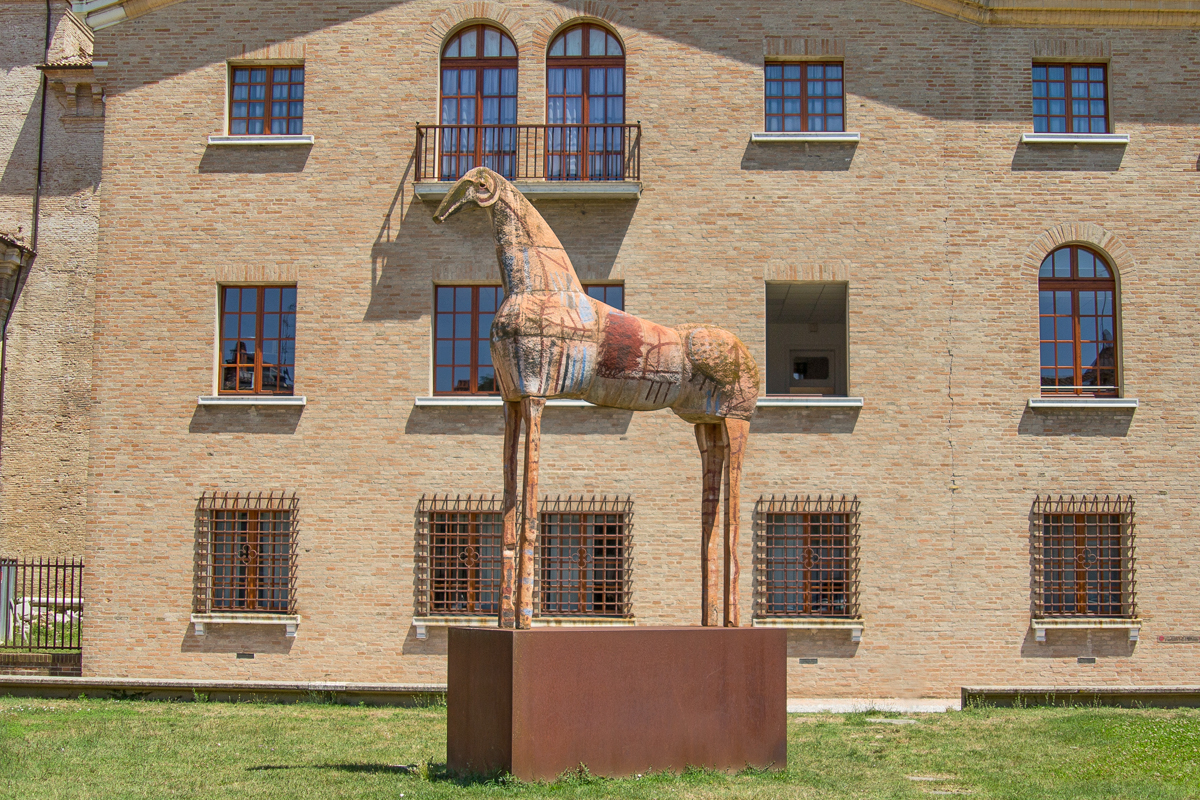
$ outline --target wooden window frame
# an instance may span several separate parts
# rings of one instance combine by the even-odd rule
[[[843,61],[789,61],[771,60],[764,63],[764,129],[769,132],[846,132],[845,74],[845,65]],[[841,102],[841,114],[822,113],[814,115],[809,112],[809,84],[812,79],[808,74],[809,68],[818,66],[825,68],[836,66],[841,70],[837,80],[840,85],[840,94],[836,96],[823,94],[818,98],[825,101],[836,99]],[[786,114],[784,104],[790,96],[784,94],[785,72],[777,80],[771,77],[770,70],[775,66],[785,70],[789,67],[800,67],[803,72],[799,80],[801,93],[798,97],[800,104],[800,114]],[[826,124],[829,117],[841,117],[841,126],[835,130],[831,130]],[[800,129],[793,131],[787,128],[787,119],[797,117],[800,121]],[[780,113],[775,114],[770,113],[769,101],[779,99],[781,104]],[[821,117],[825,126],[816,131],[811,126],[811,120],[813,116]],[[781,83],[779,95],[771,94],[771,85],[776,82]],[[771,119],[779,119],[779,128],[771,128]],[[823,74],[820,80],[823,84],[831,80]]]
[[[296,611],[296,594],[298,522],[298,499],[294,493],[281,492],[251,493],[205,491],[197,504],[193,607],[195,613],[233,613],[294,615]],[[231,530],[226,527],[229,522],[245,526]]]
[[[303,62],[281,63],[237,63],[228,65],[229,100],[227,106],[228,129],[231,136],[298,136],[303,134],[303,125],[307,70]],[[238,98],[238,87],[244,85],[249,87],[257,84],[248,79],[244,84],[237,81],[238,70],[266,70],[265,92],[263,116],[250,116],[249,105],[257,101],[250,98],[248,89],[246,98]],[[288,97],[280,99],[274,97],[275,87],[285,85],[291,87],[299,86],[299,98],[294,97],[295,91],[292,87],[287,90]],[[275,102],[285,102],[288,107],[288,113],[281,117],[274,114]],[[263,121],[263,131],[255,133],[249,130],[251,119]],[[272,123],[283,119],[285,130],[282,132],[272,132]],[[247,115],[235,116],[236,107],[242,103],[247,104]],[[288,81],[277,80],[276,70],[289,70]],[[246,131],[235,131],[237,121],[246,121]],[[300,104],[300,116],[292,114],[294,102]],[[295,70],[300,70],[301,74],[299,81],[295,80]],[[297,121],[296,129],[292,130],[292,121]]]
[[[552,37],[546,51],[546,108],[545,168],[547,180],[624,180],[625,124],[628,117],[627,98],[627,49],[621,38],[611,29],[593,22],[583,22],[566,27]],[[574,97],[565,93],[552,95],[549,70],[581,68],[580,110],[578,123],[551,122],[551,99]],[[607,73],[605,77],[605,93],[599,96],[591,94],[591,68],[621,69],[621,122],[590,122],[592,98],[603,98],[604,103],[617,95],[608,92]],[[557,42],[576,30],[581,30],[582,52],[590,49],[591,30],[597,30],[616,41],[621,51],[620,55],[606,55],[596,55],[550,55]],[[568,159],[577,158],[578,168],[568,169]],[[601,139],[600,148],[593,147],[597,134]]]
[[[631,585],[633,504],[628,497],[542,498],[539,504],[539,540],[535,560],[534,617],[628,618],[632,616],[632,592]],[[496,496],[448,495],[436,494],[420,498],[417,511],[418,566],[416,607],[418,617],[466,617],[497,616],[499,611],[502,531],[502,499]],[[563,517],[619,516],[619,521],[601,523],[619,528],[619,553],[602,566],[620,575],[610,575],[598,591],[585,577],[566,588],[552,575],[557,565],[546,552],[557,547],[558,523]],[[601,609],[589,608],[563,611],[553,598],[565,590],[602,596]],[[548,602],[543,588],[549,584],[553,588]]]
[[[219,284],[218,289],[218,362],[217,385],[219,395],[253,396],[258,395],[293,396],[295,392],[296,344],[295,318],[298,311],[284,312],[285,293],[281,291],[280,310],[276,312],[265,311],[266,290],[275,289],[296,291],[298,308],[298,291],[295,284]],[[240,322],[238,326],[238,335],[231,337],[227,336],[227,315],[240,316],[248,313],[241,310],[242,290],[256,289],[255,332],[255,347],[253,361],[243,361],[239,355],[244,352],[238,344],[246,339],[240,335]],[[278,337],[265,337],[265,317],[270,314],[278,314],[280,327]],[[263,341],[273,341],[277,343],[277,363],[269,364],[263,360]],[[264,371],[273,367],[276,371],[275,390],[265,390],[263,384]],[[237,290],[239,294],[239,308],[236,312],[227,309],[227,290]],[[253,387],[249,389],[240,389],[242,370],[253,369]],[[292,369],[292,384],[290,388],[279,388],[281,370]],[[226,362],[226,343],[232,343],[239,356],[235,362]],[[290,364],[282,362],[282,349],[285,342],[290,342],[292,359]],[[286,316],[293,317],[293,329],[290,337],[283,335],[283,323]],[[235,377],[233,390],[225,387],[226,370],[233,370]]]
[[[1046,62],[1036,61],[1032,63],[1031,78],[1032,103],[1034,132],[1041,133],[1084,134],[1106,134],[1112,132],[1110,91],[1109,86],[1109,64],[1102,62]],[[1071,76],[1074,68],[1089,69],[1089,76],[1085,82],[1089,87],[1088,97],[1076,98],[1073,93],[1076,80]],[[1062,98],[1050,97],[1050,84],[1058,82],[1050,80],[1049,69],[1064,68],[1064,94]],[[1090,113],[1092,101],[1098,99],[1104,102],[1103,131],[1094,130],[1092,121],[1101,117]],[[1049,102],[1053,99],[1063,99],[1066,112],[1062,115],[1050,115]],[[1073,103],[1077,100],[1087,101],[1089,108],[1089,113],[1081,116],[1075,113]],[[1099,82],[1103,87],[1103,98],[1091,97],[1090,86]],[[1064,119],[1065,131],[1051,131],[1051,119]],[[1088,119],[1087,131],[1075,131],[1075,119]],[[1103,71],[1102,81],[1092,80],[1090,70],[1099,69]],[[1045,100],[1047,104],[1046,113],[1038,114],[1038,102]],[[1039,78],[1038,69],[1047,69],[1047,78]],[[1039,84],[1045,84],[1046,94],[1039,94]],[[1044,128],[1039,130],[1039,123],[1044,120]]]
[[[1070,244],[1055,248],[1043,260],[1043,266],[1062,250],[1069,251],[1071,277],[1042,277],[1039,270],[1038,288],[1039,296],[1039,384],[1043,397],[1060,397],[1064,395],[1106,397],[1119,397],[1121,384],[1120,363],[1120,308],[1115,270],[1107,258],[1091,247],[1079,244]],[[1089,367],[1083,364],[1082,321],[1084,317],[1101,319],[1101,315],[1083,315],[1081,309],[1080,292],[1094,292],[1109,291],[1112,296],[1112,329],[1111,349],[1113,384],[1100,384],[1100,371],[1109,369],[1108,365],[1099,364],[1104,339],[1085,341],[1097,346],[1097,361]],[[1043,320],[1060,318],[1066,315],[1054,313],[1047,314],[1042,311],[1042,292],[1071,292],[1072,355],[1073,383],[1067,387],[1060,384],[1047,385],[1041,370],[1050,369],[1058,370],[1057,345],[1068,340],[1057,338],[1057,330],[1053,321],[1055,339],[1042,339]],[[1108,269],[1110,278],[1079,277],[1079,251],[1085,251]],[[1049,366],[1044,362],[1042,352],[1047,344],[1055,348],[1055,362]],[[1084,376],[1090,369],[1097,372],[1097,383],[1090,386],[1084,384]]]
[[[438,85],[439,102],[438,109],[441,132],[439,147],[439,175],[442,180],[455,180],[477,165],[485,166],[512,180],[516,175],[518,156],[518,134],[516,109],[511,122],[481,123],[485,98],[494,97],[484,94],[484,69],[517,70],[517,81],[511,94],[498,94],[494,96],[500,104],[497,112],[503,117],[503,100],[511,99],[516,107],[519,96],[519,50],[511,36],[495,25],[474,24],[455,32],[443,46],[440,57]],[[446,69],[475,71],[475,87],[473,95],[444,95]],[[452,98],[458,101],[472,97],[475,104],[474,123],[448,123],[445,118],[445,100]],[[461,38],[471,33],[476,36],[476,56],[446,56],[447,50],[453,45],[461,45]],[[490,30],[500,34],[500,56],[483,56],[485,33]],[[510,56],[503,55],[505,40],[513,46],[514,54]]]
[[[755,618],[810,618],[859,619],[859,502],[857,497],[785,496],[760,497],[755,506]],[[799,559],[784,558],[782,565],[772,551],[781,548],[801,550]],[[841,580],[815,578],[813,573],[840,572],[845,576]],[[842,550],[842,556],[821,557],[819,549]],[[782,526],[801,528],[798,536],[777,529]],[[820,603],[817,599],[841,596],[841,602]],[[782,602],[774,600],[781,595]]]
[[[1033,563],[1032,614],[1035,619],[1078,618],[1134,619],[1138,617],[1136,591],[1136,553],[1134,501],[1130,496],[1073,496],[1038,496],[1033,504],[1031,546]]]
[[[432,372],[434,396],[495,396],[499,394],[498,388],[480,391],[479,386],[479,367],[495,367],[490,364],[481,364],[478,349],[484,341],[490,341],[490,325],[487,331],[482,330],[480,317],[486,314],[494,316],[495,311],[483,313],[480,309],[480,289],[501,289],[496,304],[497,311],[504,298],[503,287],[492,284],[435,284],[434,289]],[[469,341],[474,342],[469,368],[469,391],[438,389],[439,369],[451,369],[451,386],[456,385],[453,376],[455,368],[465,368],[454,363],[454,342],[469,340],[464,337],[450,336],[439,336],[440,315],[456,316],[460,311],[439,311],[439,294],[440,290],[454,290],[457,297],[457,290],[471,290],[471,332]],[[584,291],[590,296],[603,302],[607,301],[596,296],[593,290],[602,290],[606,298],[611,296],[613,288],[619,290],[620,306],[613,306],[624,311],[624,283],[610,284],[583,284]],[[450,362],[443,361],[439,351],[440,342],[450,342]],[[455,325],[451,319],[451,329]]]

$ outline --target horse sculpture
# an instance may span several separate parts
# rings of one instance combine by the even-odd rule
[[[528,200],[506,179],[486,167],[476,167],[463,176],[447,194],[433,218],[439,224],[462,209],[475,204],[487,211],[493,225],[497,256],[506,297],[492,320],[491,356],[504,405],[504,487],[500,627],[528,629],[532,623],[535,549],[537,533],[537,491],[542,411],[548,398],[582,399],[596,405],[638,411],[668,408],[694,426],[703,464],[701,567],[702,571],[701,625],[718,626],[718,559],[716,521],[724,477],[724,626],[739,626],[738,582],[739,488],[745,447],[759,389],[759,369],[744,344],[730,332],[707,324],[666,327],[625,313],[587,296],[558,237]],[[522,422],[526,430],[520,542],[517,537],[517,453]],[[514,569],[519,577],[514,605]]]

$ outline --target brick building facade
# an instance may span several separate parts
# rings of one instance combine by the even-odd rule
[[[1172,684],[1192,682],[1200,621],[1194,537],[1196,394],[1188,378],[1194,335],[1198,115],[1189,95],[1200,64],[1200,13],[1191,4],[1055,2],[1038,9],[951,0],[757,3],[379,2],[289,5],[124,2],[77,3],[95,33],[95,72],[104,88],[104,175],[96,272],[87,483],[85,675],[437,682],[444,678],[447,623],[490,613],[494,518],[487,499],[501,492],[501,420],[478,343],[499,279],[485,216],[475,211],[435,228],[430,216],[455,171],[481,162],[511,172],[564,243],[584,286],[631,313],[671,325],[704,320],[737,332],[763,369],[765,396],[753,421],[743,483],[742,603],[757,623],[789,626],[789,693],[799,696],[951,697],[962,684]],[[541,551],[541,621],[690,625],[698,619],[700,466],[692,429],[672,415],[552,404],[545,414],[541,482],[561,515],[541,520],[559,549]],[[14,508],[5,441],[5,510]]]

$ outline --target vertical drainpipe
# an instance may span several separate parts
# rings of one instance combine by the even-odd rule
[[[36,257],[38,242],[44,155],[47,80],[45,70],[40,70],[40,96],[39,131],[36,176],[32,206],[31,237],[30,248]],[[9,323],[14,313],[25,282],[32,265],[32,257],[23,272],[19,267],[14,282],[13,296],[7,312],[0,328],[0,442],[2,442],[4,395],[8,344],[7,337]],[[42,65],[47,63],[52,37],[52,15],[51,0],[45,0],[45,33]]]

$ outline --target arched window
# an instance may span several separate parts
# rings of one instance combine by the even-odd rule
[[[510,178],[514,176],[516,148],[516,130],[515,126],[517,114],[517,50],[511,38],[497,28],[485,25],[475,25],[464,29],[449,40],[442,52],[441,77],[441,180],[455,180],[477,165],[486,166]]]
[[[1039,275],[1041,382],[1043,394],[1058,395],[1066,394],[1104,396],[1116,396],[1118,392],[1116,323],[1117,319],[1115,278],[1113,270],[1103,257],[1086,247],[1070,245],[1058,248],[1048,255],[1041,264]]]
[[[620,180],[624,178],[625,128],[625,53],[617,37],[599,25],[584,23],[564,31],[553,40],[547,53],[547,180]]]

